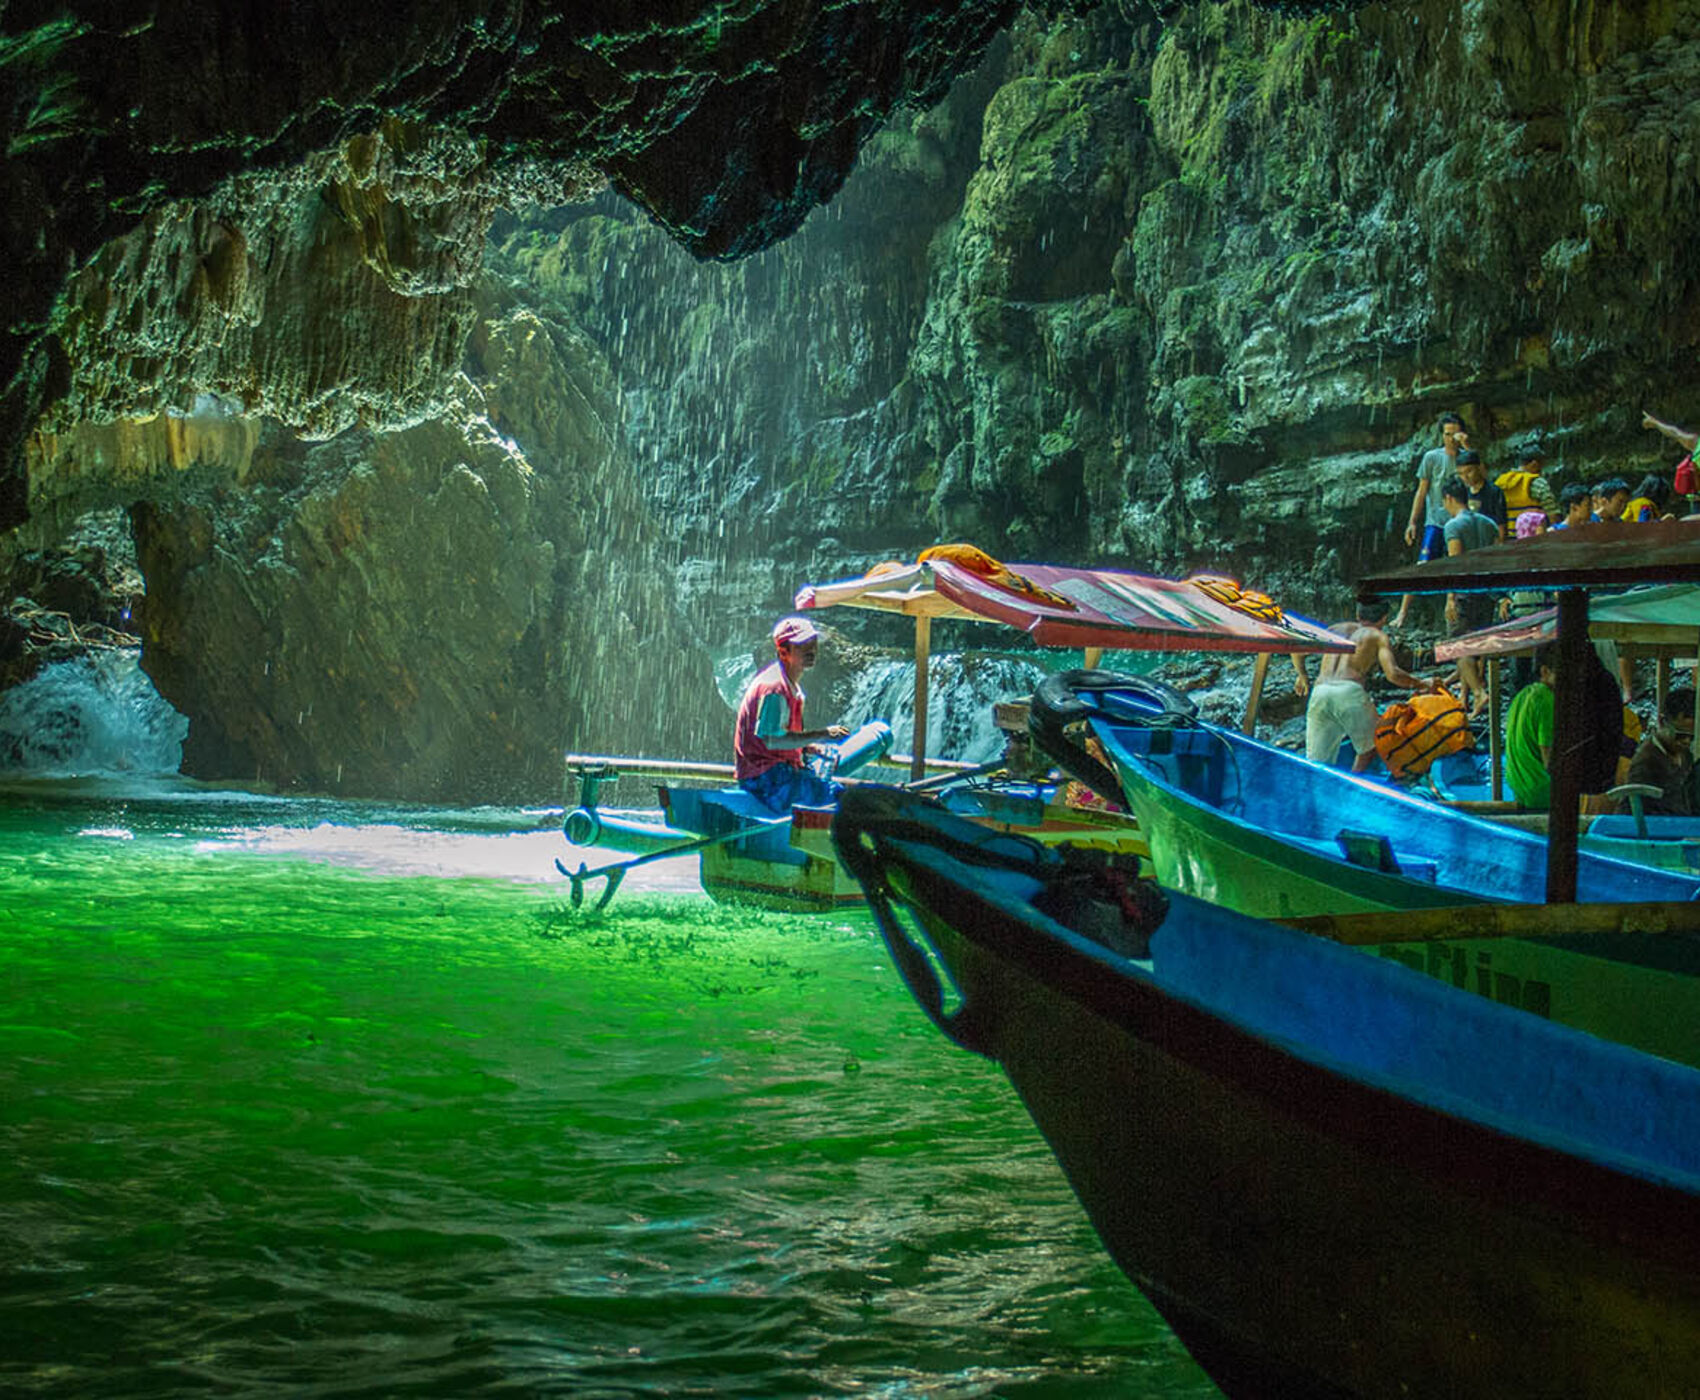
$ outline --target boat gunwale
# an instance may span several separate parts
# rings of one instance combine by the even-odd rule
[[[1262,1034],[1179,989],[1162,986],[1155,974],[1032,909],[1018,913],[951,878],[937,862],[948,859],[915,842],[893,840],[920,852],[908,856],[913,898],[927,894],[926,907],[936,919],[940,893],[953,911],[947,924],[956,936],[1014,965],[1027,976],[1144,1043],[1277,1109],[1307,1128],[1396,1168],[1469,1186],[1483,1198],[1524,1212],[1536,1206],[1601,1241],[1622,1245],[1626,1223],[1633,1222],[1640,1249],[1688,1268],[1700,1249],[1700,1173],[1643,1160],[1617,1149],[1596,1150],[1576,1136],[1523,1120],[1514,1125],[1486,1106],[1424,1097],[1416,1080],[1395,1087],[1296,1042]],[[1397,964],[1319,940],[1293,944],[1312,956],[1362,959],[1361,977],[1409,976],[1418,979],[1400,990],[1419,999],[1454,992]],[[1650,1061],[1661,1072],[1694,1075],[1696,1069],[1601,1040],[1604,1053]],[[1269,927],[1300,941],[1313,937],[1268,921],[1218,910],[1232,919]],[[962,918],[964,900],[976,902],[987,917]],[[1556,1023],[1538,1022],[1565,1036],[1587,1035]],[[1170,893],[1170,900],[1215,909],[1202,900]]]

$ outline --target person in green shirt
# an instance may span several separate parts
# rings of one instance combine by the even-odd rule
[[[1513,699],[1507,721],[1505,756],[1506,773],[1513,793],[1520,806],[1530,810],[1546,811],[1550,804],[1550,767],[1555,729],[1554,656],[1550,647],[1543,647],[1536,655],[1537,679],[1521,688]]]

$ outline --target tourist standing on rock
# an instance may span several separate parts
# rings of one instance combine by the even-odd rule
[[[804,759],[821,741],[844,739],[850,732],[840,724],[813,731],[803,729],[804,693],[799,683],[803,673],[817,662],[819,632],[807,618],[793,616],[781,619],[771,632],[778,659],[751,679],[741,699],[734,730],[735,775],[739,785],[775,814],[787,813],[794,805],[824,806],[836,802],[839,788],[807,767]]]
[[[1447,517],[1440,500],[1440,489],[1444,482],[1457,474],[1456,461],[1459,452],[1468,447],[1468,430],[1461,415],[1451,411],[1440,418],[1441,446],[1426,451],[1416,467],[1416,485],[1404,538],[1407,546],[1417,545],[1420,531],[1421,539],[1417,562],[1424,563],[1444,555],[1443,532]],[[1389,625],[1397,629],[1405,626],[1412,595],[1403,597],[1397,614]]]
[[[1308,684],[1303,654],[1293,653],[1292,660],[1301,678],[1300,693],[1310,690],[1306,716],[1306,757],[1313,762],[1331,765],[1342,740],[1351,740],[1355,755],[1352,772],[1364,772],[1376,759],[1375,730],[1379,714],[1364,685],[1369,674],[1377,665],[1390,682],[1415,691],[1434,692],[1434,682],[1413,676],[1399,665],[1384,627],[1390,606],[1382,599],[1358,605],[1357,620],[1332,624],[1329,629],[1354,643],[1351,654],[1323,654],[1316,683]]]
[[[1496,544],[1500,533],[1487,515],[1468,509],[1469,488],[1461,478],[1453,478],[1442,487],[1443,504],[1449,518],[1444,531],[1447,554],[1453,556]],[[1488,593],[1447,594],[1445,613],[1449,634],[1456,636],[1487,626],[1493,619],[1494,600]],[[1488,703],[1488,692],[1483,682],[1479,660],[1471,655],[1458,659],[1459,675],[1472,696],[1470,715],[1474,719]]]
[[[1486,468],[1479,454],[1472,450],[1462,450],[1457,456],[1458,476],[1468,489],[1468,509],[1484,516],[1494,523],[1497,542],[1506,539],[1509,521],[1506,498],[1497,486],[1487,479]]]
[[[1559,502],[1556,494],[1544,475],[1544,457],[1539,448],[1531,446],[1521,452],[1518,466],[1496,476],[1494,484],[1503,494],[1509,514],[1514,517],[1530,509],[1540,509],[1550,519],[1559,515]]]
[[[1694,454],[1700,443],[1700,433],[1675,426],[1644,411],[1643,426],[1656,430],[1685,449],[1686,454],[1674,469],[1673,489],[1676,500],[1671,503],[1671,513],[1686,512],[1690,506],[1690,500],[1700,489],[1700,477],[1694,461]]]

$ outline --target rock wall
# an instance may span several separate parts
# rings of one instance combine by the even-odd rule
[[[1400,556],[1411,466],[1441,409],[1463,409],[1495,466],[1538,437],[1564,481],[1670,463],[1675,450],[1638,426],[1642,407],[1694,423],[1697,256],[1685,228],[1695,202],[1700,0],[1614,6],[1435,0],[1312,15],[1237,2],[1179,7],[1106,0],[1027,14],[943,100],[873,131],[880,113],[983,51],[1000,10],[769,6],[801,27],[770,82],[725,65],[759,47],[754,29],[716,49],[708,6],[668,35],[631,31],[587,60],[576,19],[572,113],[523,106],[544,71],[514,59],[473,142],[386,99],[351,138],[329,117],[262,147],[249,172],[225,135],[148,198],[95,221],[83,267],[29,335],[35,405],[25,499],[37,520],[0,554],[38,547],[88,505],[132,504],[147,590],[145,665],[190,720],[189,771],[350,792],[452,799],[551,795],[562,746],[723,754],[726,717],[713,698],[712,664],[755,642],[798,584],[962,537],[1007,558],[1114,561],[1167,572],[1226,568],[1308,610],[1333,613],[1356,575]],[[844,76],[873,31],[885,19],[894,26],[860,98]],[[782,243],[856,157],[855,178]],[[899,628],[845,623],[860,640],[901,643]],[[445,47],[478,82],[488,53]],[[580,202],[516,215],[555,189]]]
[[[300,198],[314,193],[383,256],[409,240],[385,224],[398,205],[419,232],[407,265],[478,261],[478,194],[512,205],[570,197],[590,179],[609,180],[699,256],[738,257],[781,237],[840,186],[862,144],[900,102],[933,99],[1009,19],[1017,0],[758,0],[733,7],[711,0],[656,5],[592,0],[561,8],[512,0],[451,0],[372,6],[305,0],[282,7],[136,0],[25,1],[0,14],[0,345],[0,529],[27,516],[20,446],[41,415],[63,399],[71,377],[99,380],[109,334],[119,361],[154,361],[180,407],[212,386],[198,377],[205,351],[229,329],[252,326],[251,282],[272,270],[246,253],[266,243],[279,216],[300,225],[296,255],[331,283],[341,271],[321,256]],[[311,297],[277,309],[248,355],[244,401],[267,401],[285,421],[316,427],[347,416],[341,362],[391,352],[397,316],[384,297],[365,309],[358,294],[342,304],[340,348],[312,323],[298,346],[289,341],[291,316],[317,321]],[[399,363],[396,403],[373,427],[406,422],[419,393],[439,392],[459,360],[451,310],[433,315],[418,284],[402,291],[434,326],[411,326],[421,384]],[[67,316],[66,283],[121,238],[124,264],[95,271],[115,293],[112,318],[75,296],[95,337],[80,344]],[[378,194],[369,175],[386,169],[386,151],[399,178]],[[116,277],[150,270],[140,285],[119,292]],[[194,213],[172,206],[207,199]]]
[[[874,147],[834,205],[752,266],[688,269],[641,227],[602,210],[500,237],[503,266],[606,346],[626,387],[624,428],[636,458],[654,463],[645,490],[702,542],[738,531],[746,583],[724,614],[782,606],[789,581],[949,538],[968,538],[1005,557],[1115,560],[1166,572],[1227,567],[1307,608],[1333,611],[1355,576],[1400,556],[1412,466],[1442,409],[1462,409],[1496,468],[1535,440],[1549,452],[1555,483],[1670,466],[1675,450],[1639,426],[1641,409],[1700,419],[1693,397],[1700,263],[1686,228],[1695,197],[1700,11],[1693,0],[1625,7],[1570,0],[1534,11],[1511,0],[1432,1],[1291,18],[1241,4],[1197,5],[1157,22],[1146,6],[1105,4],[1052,22],[1030,15],[982,71],[941,107]]]
[[[559,792],[563,747],[603,751],[640,746],[648,734],[700,748],[709,717],[679,713],[673,691],[713,695],[712,677],[674,618],[670,575],[650,568],[656,533],[621,483],[630,479],[601,426],[613,418],[611,386],[600,358],[572,332],[523,310],[492,306],[478,323],[469,369],[436,417],[391,433],[352,430],[317,445],[270,427],[240,483],[215,468],[192,468],[172,494],[134,509],[138,558],[149,588],[138,614],[145,670],[190,723],[185,772],[334,793],[436,801],[537,800]]]

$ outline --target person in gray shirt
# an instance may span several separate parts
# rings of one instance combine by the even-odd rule
[[[1446,519],[1439,491],[1445,481],[1457,475],[1457,459],[1459,452],[1468,448],[1468,430],[1459,413],[1447,412],[1439,421],[1443,444],[1425,452],[1416,467],[1416,486],[1404,538],[1408,547],[1421,541],[1417,563],[1425,563],[1444,554],[1443,530]],[[1396,616],[1388,626],[1399,629],[1405,625],[1412,595],[1404,595]]]
[[[1470,489],[1462,479],[1455,477],[1443,484],[1441,495],[1448,518],[1443,530],[1448,557],[1499,543],[1499,530],[1490,518],[1469,508]],[[1487,626],[1492,622],[1495,600],[1490,593],[1447,594],[1445,613],[1450,635],[1456,636]],[[1489,702],[1478,658],[1464,657],[1459,659],[1459,675],[1472,696],[1470,715],[1475,719]]]

